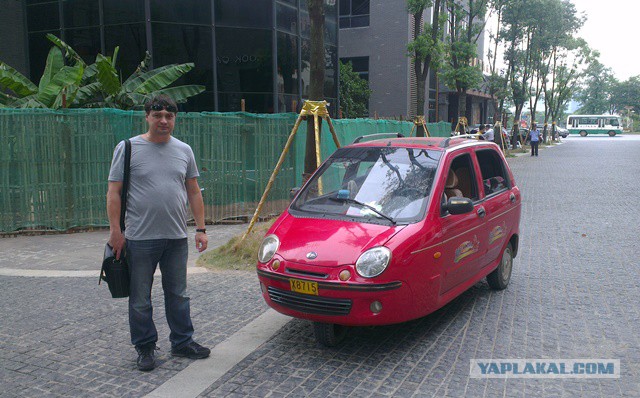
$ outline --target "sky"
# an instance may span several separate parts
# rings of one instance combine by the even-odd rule
[[[640,35],[640,1],[634,0],[571,0],[579,12],[585,12],[587,20],[577,35],[586,40],[590,47],[600,52],[600,62],[611,69],[614,75],[621,82],[633,76],[640,75],[640,52],[636,43]]]

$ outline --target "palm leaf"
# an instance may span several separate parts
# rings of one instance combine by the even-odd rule
[[[93,63],[85,68],[82,80],[84,84],[89,84],[89,82],[92,82],[94,76],[96,76],[98,71],[96,63]]]
[[[194,63],[188,63],[184,64],[174,64],[165,66],[148,72],[137,77],[143,81],[136,87],[132,91],[142,94],[146,94],[166,88],[189,71],[194,67]]]
[[[46,34],[46,38],[53,42],[57,47],[65,51],[66,57],[74,61],[75,64],[80,64],[86,67],[86,64],[82,58],[78,55],[74,49],[56,36],[50,33]]]
[[[78,88],[75,99],[75,105],[80,107],[84,107],[87,105],[96,101],[96,99],[100,97],[101,89],[100,91],[101,84],[96,82],[84,85]]]
[[[121,87],[119,78],[117,72],[113,66],[110,59],[98,53],[96,60],[98,82],[99,82],[101,86],[103,91],[109,95],[113,95],[120,91]]]
[[[49,52],[46,62],[45,69],[39,83],[38,91],[43,91],[49,84],[54,77],[64,66],[64,59],[62,53],[60,49],[56,47],[52,47]]]
[[[13,92],[18,96],[23,97],[36,93],[38,89],[32,82],[23,75],[8,65],[0,61],[0,88],[7,89]]]
[[[17,98],[14,97],[1,91],[0,92],[0,105],[8,106],[12,104]]]
[[[47,106],[40,102],[37,98],[37,94],[33,94],[31,95],[17,99],[15,103],[11,105],[16,108],[47,108]]]
[[[81,81],[84,69],[82,65],[77,65],[75,66],[65,66],[56,74],[48,85],[42,90],[40,90],[37,96],[39,101],[48,106],[52,106],[63,88],[67,88],[73,85],[78,85]]]
[[[152,96],[158,94],[166,94],[178,103],[182,103],[186,102],[188,98],[199,94],[205,91],[205,86],[199,85],[184,85],[182,86],[173,87],[156,91],[151,94]]]

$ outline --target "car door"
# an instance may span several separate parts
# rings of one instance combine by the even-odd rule
[[[473,165],[471,149],[459,151],[443,169],[445,181],[451,169],[457,176],[457,187],[464,197],[470,198],[474,203],[474,210],[469,213],[457,215],[448,214],[443,205],[440,216],[442,239],[442,257],[443,257],[441,274],[442,278],[441,294],[445,294],[469,279],[477,270],[480,266],[480,261],[483,250],[482,243],[482,235],[484,224],[482,203],[480,201],[475,169]],[[443,200],[446,196],[446,189],[442,189],[441,193]],[[443,188],[447,183],[441,181]]]
[[[485,251],[480,263],[480,269],[495,263],[500,258],[502,251],[511,235],[515,224],[513,220],[517,217],[519,209],[519,193],[513,185],[504,159],[497,149],[492,147],[477,148],[475,152],[482,183],[482,201],[485,212],[486,227],[481,237],[482,241],[486,242]]]

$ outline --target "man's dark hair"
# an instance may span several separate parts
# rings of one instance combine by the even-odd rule
[[[153,108],[158,108],[163,109],[169,112],[177,113],[177,104],[172,98],[167,95],[163,94],[159,94],[151,98],[145,103],[144,108],[147,115],[153,110],[158,110]]]

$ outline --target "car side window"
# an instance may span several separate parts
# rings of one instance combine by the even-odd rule
[[[442,201],[442,210],[450,197],[462,197],[471,199],[474,201],[479,198],[472,160],[470,154],[466,153],[458,156],[454,158],[449,167],[447,173]],[[448,213],[443,210],[443,214]]]
[[[476,151],[476,154],[481,171],[484,191],[486,196],[490,195],[509,189],[511,185],[509,179],[504,163],[500,155],[493,149],[484,149]]]

